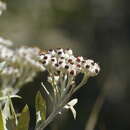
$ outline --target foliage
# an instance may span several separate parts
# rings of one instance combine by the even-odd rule
[[[46,104],[44,99],[40,92],[41,91],[38,91],[36,96],[36,100],[35,103],[36,109],[37,121],[35,122],[39,123],[40,121],[44,121],[46,118]]]

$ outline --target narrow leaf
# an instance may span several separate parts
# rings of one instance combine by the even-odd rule
[[[76,98],[74,99],[73,99],[68,103],[66,103],[70,106],[74,106],[78,101],[78,99]]]
[[[72,107],[70,107],[70,109],[73,115],[74,119],[76,119],[76,110]]]
[[[37,119],[37,123],[42,120],[45,120],[46,116],[46,104],[44,99],[39,90],[38,93],[37,93],[35,102],[36,108]]]
[[[71,101],[67,103],[68,104],[63,107],[66,109],[70,109],[73,115],[74,119],[76,119],[76,109],[75,111],[74,107],[78,101],[77,97],[76,99],[72,99]]]
[[[29,123],[30,119],[29,110],[28,106],[26,105],[23,109],[18,121],[18,123],[17,130],[28,130]]]

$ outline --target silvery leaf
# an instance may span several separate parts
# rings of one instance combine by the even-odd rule
[[[78,101],[77,97],[76,99],[74,99],[67,103],[68,104],[63,107],[66,109],[70,109],[74,117],[75,120],[76,118],[76,110],[74,108],[75,105]]]

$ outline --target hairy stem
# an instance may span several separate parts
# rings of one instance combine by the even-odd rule
[[[48,118],[44,121],[38,126],[36,126],[36,130],[44,130],[53,120],[59,112],[61,108],[60,108],[56,110],[51,113]]]
[[[69,100],[72,95],[81,87],[85,84],[86,84],[87,80],[85,83],[86,78],[86,74],[83,79],[79,85],[74,89],[75,88],[71,88],[71,89],[67,95],[66,96],[62,96],[64,97],[60,99],[62,99],[59,104],[55,107],[57,109],[54,109],[52,113],[51,113],[47,119],[38,126],[37,125],[36,130],[44,130],[53,120],[63,108]]]

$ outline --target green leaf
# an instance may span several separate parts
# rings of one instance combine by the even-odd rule
[[[39,90],[38,93],[37,93],[35,102],[36,108],[37,119],[37,123],[41,121],[46,119],[46,104],[44,99]]]
[[[4,125],[3,122],[4,124],[3,120],[2,113],[0,110],[0,130],[4,130]]]
[[[29,123],[30,119],[29,109],[27,105],[23,108],[23,109],[18,121],[18,123],[17,130],[28,130]]]

